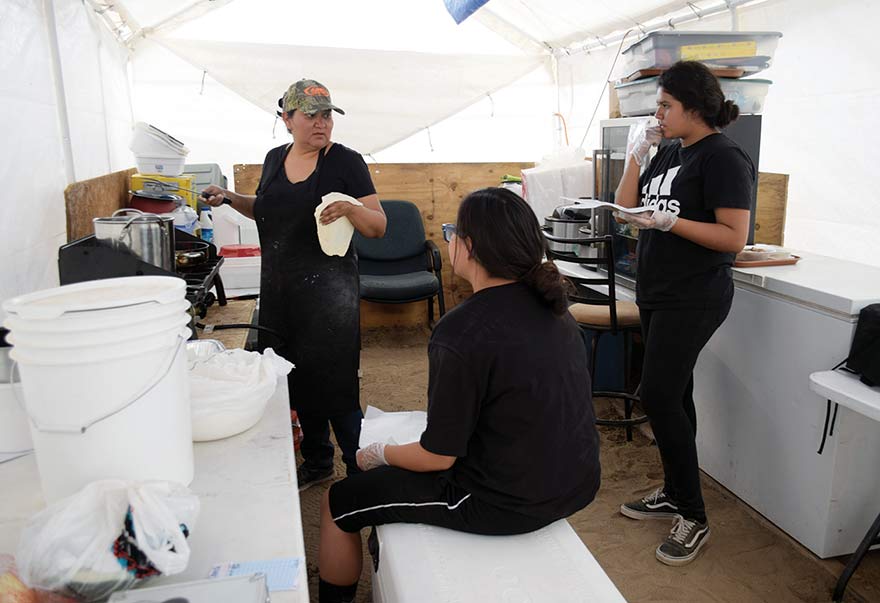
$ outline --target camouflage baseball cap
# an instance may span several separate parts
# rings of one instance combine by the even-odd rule
[[[291,85],[285,93],[282,100],[282,108],[285,113],[294,110],[299,110],[304,113],[311,114],[330,109],[344,115],[344,111],[332,103],[329,91],[317,81],[309,79],[303,79]]]

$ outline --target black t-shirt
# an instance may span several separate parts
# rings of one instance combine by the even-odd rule
[[[660,149],[639,181],[640,205],[657,207],[686,219],[702,222],[715,222],[714,210],[718,208],[750,209],[756,171],[750,158],[738,145],[723,134],[712,134],[685,148],[678,142]],[[638,237],[637,301],[640,307],[648,309],[673,308],[704,308],[720,306],[733,296],[731,269],[735,254],[715,251],[668,232],[642,230]]]
[[[376,192],[368,167],[361,154],[335,141],[326,152],[321,167],[317,192],[321,196],[330,192],[340,192],[356,198],[360,198]],[[258,196],[263,193],[271,181],[280,174],[280,178],[287,178],[283,168],[283,163],[290,151],[290,143],[272,149],[268,152],[264,161],[261,179],[256,192]],[[296,187],[303,184],[303,193],[306,189],[308,184],[315,176],[315,171],[304,181],[291,186]]]
[[[567,516],[589,504],[598,489],[600,473],[598,447],[585,346],[577,325],[568,313],[557,317],[525,284],[515,283],[483,289],[444,316],[434,329],[429,344],[429,378],[427,427],[420,440],[423,447],[432,453],[458,457],[449,474],[451,480],[477,498],[502,508],[552,520]]]

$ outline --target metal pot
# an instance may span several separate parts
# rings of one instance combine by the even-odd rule
[[[175,241],[173,217],[146,213],[130,208],[117,210],[111,217],[93,218],[96,239],[109,243],[113,247],[122,249],[134,254],[144,261],[173,273],[175,269]]]
[[[568,218],[561,218],[548,215],[545,219],[544,230],[555,237],[571,239],[582,238],[590,235],[579,229],[583,228],[588,231],[591,227],[591,220],[580,220]],[[548,245],[552,251],[576,254],[579,244],[559,243],[548,240]]]

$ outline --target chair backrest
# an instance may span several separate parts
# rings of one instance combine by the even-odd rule
[[[588,266],[594,266],[598,269],[595,277],[566,276],[575,286],[576,291],[569,296],[572,301],[585,304],[607,306],[609,310],[610,325],[613,332],[618,330],[615,283],[615,264],[612,234],[599,237],[588,237],[568,238],[556,237],[545,231],[544,235],[547,240],[558,243],[567,243],[593,246],[597,248],[597,257],[580,257],[569,254],[547,249],[547,257],[557,260],[575,263]],[[587,285],[606,285],[608,292],[607,297],[592,289]]]
[[[424,227],[420,211],[413,202],[398,200],[380,201],[387,218],[386,232],[383,238],[366,238],[355,231],[353,240],[358,256],[360,274],[387,275],[429,270],[428,258],[426,251]]]

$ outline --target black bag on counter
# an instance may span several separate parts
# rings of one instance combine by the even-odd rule
[[[850,352],[846,362],[847,369],[859,375],[862,382],[871,387],[880,385],[880,303],[866,305],[860,312]]]

